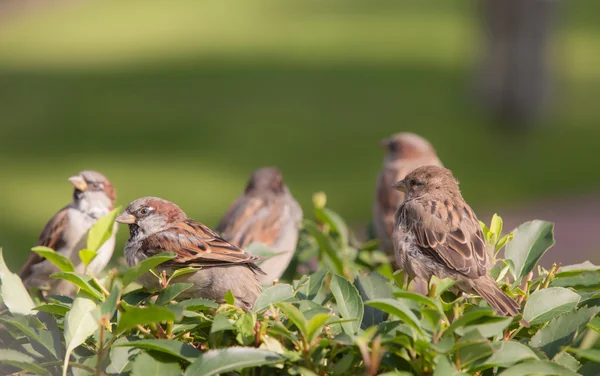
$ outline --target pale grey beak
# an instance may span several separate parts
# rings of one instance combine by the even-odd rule
[[[115,220],[116,222],[124,224],[132,224],[136,223],[137,218],[133,215],[127,212],[122,212]]]
[[[393,188],[399,191],[403,192],[407,192],[407,186],[404,180],[401,180],[392,185]]]
[[[68,180],[72,183],[75,188],[81,191],[86,191],[88,187],[86,182],[84,178],[80,175],[71,176]]]

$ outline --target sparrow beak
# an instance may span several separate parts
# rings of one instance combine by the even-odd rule
[[[407,192],[407,186],[404,180],[401,180],[392,185],[392,188],[402,192]]]
[[[86,191],[88,187],[86,182],[84,178],[80,175],[71,176],[68,180],[72,183],[75,188],[81,191]]]
[[[136,222],[137,218],[133,215],[127,212],[123,212],[114,220],[117,222],[123,224],[133,224]]]

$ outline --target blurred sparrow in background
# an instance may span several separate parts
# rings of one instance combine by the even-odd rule
[[[144,197],[134,201],[116,218],[117,222],[129,225],[130,237],[126,244],[124,253],[128,264],[131,267],[152,256],[164,252],[174,252],[177,256],[173,259],[161,264],[157,268],[161,274],[164,270],[169,277],[175,270],[186,267],[195,267],[200,268],[193,273],[176,277],[171,283],[190,282],[195,285],[179,295],[178,300],[195,297],[211,299],[222,303],[227,292],[231,290],[239,307],[248,310],[252,308],[256,299],[261,292],[257,274],[264,274],[255,262],[258,258],[247,253],[223,239],[217,233],[200,223],[188,218],[185,212],[172,202],[153,197]],[[148,272],[137,279],[146,289],[157,290],[161,288],[158,278]]]
[[[434,149],[430,143],[423,138],[413,133],[398,133],[382,141],[381,144],[386,150],[383,167],[377,181],[375,202],[373,208],[373,219],[375,235],[379,239],[381,247],[389,256],[391,261],[395,264],[394,247],[392,240],[392,235],[394,228],[394,218],[396,211],[404,198],[404,193],[392,188],[393,184],[402,179],[409,173],[418,167],[426,165],[443,166]],[[396,270],[398,265],[393,265]]]
[[[74,185],[73,201],[53,216],[44,228],[36,245],[49,247],[71,260],[75,268],[75,272],[81,273],[85,272],[85,266],[80,260],[79,251],[86,248],[87,234],[91,226],[101,217],[109,213],[113,208],[116,197],[114,188],[105,176],[95,171],[83,171],[68,179]],[[21,271],[20,276],[26,286],[47,290],[50,294],[74,296],[76,289],[75,285],[64,280],[51,278],[50,274],[61,271],[49,261],[37,254],[32,252]],[[88,266],[89,270],[95,274],[103,270],[110,260],[114,251],[116,231],[116,223],[113,234],[97,251],[97,255]]]
[[[230,207],[217,227],[217,231],[227,240],[239,247],[244,249],[253,242],[260,242],[276,253],[260,264],[261,269],[267,274],[258,278],[263,285],[270,285],[281,277],[287,268],[293,256],[296,249],[300,227],[303,215],[302,210],[283,182],[282,176],[279,170],[273,167],[264,167],[254,171],[243,193]]]
[[[486,244],[476,215],[462,197],[456,180],[450,170],[436,166],[424,166],[418,168],[392,186],[396,189],[406,193],[405,199],[396,212],[393,238],[398,265],[411,277],[428,281],[434,275],[440,278],[450,278],[458,281],[456,287],[467,293],[475,293],[481,296],[500,314],[514,316],[518,314],[519,305],[498,288],[494,280],[488,273],[488,267]]]

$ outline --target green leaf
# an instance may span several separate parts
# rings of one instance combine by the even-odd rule
[[[360,328],[362,322],[364,311],[364,304],[357,289],[346,279],[338,275],[332,275],[332,278],[330,282],[330,288],[331,292],[335,298],[341,318],[354,321],[350,322],[341,323],[342,328],[346,334],[351,335],[356,334]]]
[[[109,357],[110,361],[106,368],[106,373],[110,375],[111,374],[121,375],[126,373],[131,370],[131,365],[134,357],[141,351],[137,348],[125,347],[119,346],[130,341],[127,337],[121,337],[115,341],[113,345],[110,349]]]
[[[230,330],[234,330],[235,328],[233,324],[229,319],[228,317],[223,314],[217,314],[214,318],[211,327],[211,333],[215,333],[221,331]]]
[[[92,313],[97,306],[93,299],[83,292],[80,292],[75,299],[71,309],[65,317],[64,332],[66,348],[64,364],[63,365],[63,376],[66,376],[69,359],[73,350],[85,342],[87,338],[93,334],[99,326],[98,322]]]
[[[276,284],[278,285],[271,286],[265,289],[262,293],[257,299],[251,312],[257,313],[267,308],[272,304],[287,301],[294,298],[294,294],[292,286],[288,284]]]
[[[572,287],[582,289],[596,289],[600,288],[600,271],[584,271],[578,274],[572,275],[569,273],[562,274],[558,276],[551,281],[550,286],[563,287]]]
[[[176,278],[184,275],[193,273],[202,268],[194,267],[186,267],[184,268],[178,269],[173,272],[170,276],[168,280],[168,282],[170,282]]]
[[[394,296],[398,298],[407,299],[412,300],[424,305],[429,306],[435,309],[443,315],[444,313],[441,305],[439,300],[435,300],[423,295],[408,291],[403,290],[394,292]]]
[[[307,320],[300,310],[293,305],[289,303],[277,303],[276,306],[287,315],[288,319],[292,322],[305,337],[308,337],[308,322]]]
[[[490,243],[495,245],[497,243],[500,236],[502,232],[503,226],[503,222],[501,218],[501,217],[496,214],[494,214],[492,218],[489,230],[493,235]]]
[[[170,285],[161,291],[158,296],[156,302],[157,305],[163,305],[168,303],[173,300],[179,295],[186,290],[190,288],[195,284],[192,283],[175,283],[177,284]]]
[[[186,299],[179,303],[188,310],[193,311],[204,310],[210,308],[218,308],[219,304],[212,300],[200,298],[195,298],[193,299]]]
[[[435,367],[435,371],[432,376],[460,376],[465,375],[457,370],[455,365],[445,356],[438,356],[437,366]]]
[[[589,360],[593,362],[600,363],[600,349],[580,349],[570,348],[566,351],[573,353],[579,357],[585,359]]]
[[[59,272],[51,275],[52,278],[54,278],[66,280],[76,285],[82,290],[100,300],[103,300],[104,298],[103,294],[91,285],[88,281],[89,277],[82,276],[76,273],[72,272]]]
[[[228,290],[226,294],[225,292],[224,298],[225,302],[230,305],[235,305],[235,298],[231,290]]]
[[[332,317],[328,314],[324,313],[318,313],[311,318],[308,323],[307,332],[307,338],[309,343],[312,343],[320,335],[323,328],[328,320]]]
[[[577,371],[581,366],[581,364],[571,355],[564,351],[563,351],[559,353],[551,360],[556,363],[561,365],[573,371]]]
[[[287,357],[274,352],[254,348],[238,347],[231,347],[225,349],[211,350],[203,354],[193,363],[188,367],[184,375],[187,376],[210,376],[243,369],[251,367],[259,367],[283,363]]]
[[[176,257],[176,253],[167,252],[163,252],[147,259],[128,269],[123,276],[123,286],[124,288],[133,282],[139,277],[153,268],[160,264],[172,259]]]
[[[171,355],[190,362],[194,361],[202,354],[198,350],[189,344],[174,340],[160,339],[148,339],[144,340],[141,340],[126,342],[114,346],[133,347],[141,349],[157,351]]]
[[[492,343],[493,354],[479,367],[476,368],[480,370],[497,367],[501,367],[506,368],[527,359],[538,359],[535,353],[528,347],[516,341],[502,341],[498,342]]]
[[[339,275],[344,275],[344,266],[342,261],[338,254],[338,251],[332,239],[321,232],[321,231],[314,222],[306,220],[303,223],[304,229],[308,231],[315,239],[320,248],[324,253],[324,255],[327,259],[332,269],[331,272],[335,273]]]
[[[30,356],[11,349],[0,349],[0,363],[4,363],[20,369],[35,375],[51,376],[51,373],[47,370],[41,367],[36,364],[36,360],[31,357]]]
[[[182,370],[177,362],[167,359],[156,359],[148,353],[142,352],[133,360],[131,376],[148,376],[152,375],[169,376],[179,376],[182,374]]]
[[[54,358],[58,358],[58,355],[55,349],[51,331],[36,317],[31,315],[27,316],[18,315],[12,316],[7,315],[3,316],[0,316],[0,323],[13,327],[21,332],[33,342],[36,342],[43,346]]]
[[[434,285],[435,287],[435,292],[434,297],[440,297],[443,293],[449,289],[457,283],[457,281],[449,278],[445,278],[441,279],[436,276],[432,276],[432,277],[429,282],[429,289],[431,290]]]
[[[496,253],[498,252],[509,243],[514,239],[514,233],[509,233],[501,238],[498,242],[496,246]]]
[[[175,313],[167,307],[159,306],[150,306],[145,308],[135,307],[128,307],[125,312],[122,313],[119,322],[117,331],[120,332],[134,328],[138,325],[145,325],[153,323],[175,321],[176,317]]]
[[[545,323],[549,321],[563,313],[573,310],[577,305],[581,297],[576,293],[568,289],[559,287],[552,287],[545,289],[539,290],[532,294],[526,304],[523,311],[523,318],[531,325],[535,325]]]
[[[354,284],[361,297],[362,301],[367,301],[375,299],[388,299],[393,298],[392,289],[387,279],[377,273],[371,273],[367,275],[360,275],[355,279]],[[361,324],[361,328],[365,329],[368,327],[379,324],[387,319],[387,315],[382,311],[370,306],[366,306],[364,309],[364,316]]]
[[[93,259],[97,256],[97,252],[93,251],[89,249],[84,249],[79,251],[79,256],[81,260],[84,264],[86,266],[88,266]]]
[[[558,364],[545,360],[530,360],[513,366],[500,373],[499,376],[513,376],[536,375],[549,375],[572,376],[577,376],[578,374]]]
[[[115,220],[117,216],[121,211],[121,207],[119,207],[112,210],[112,211],[98,219],[91,227],[88,233],[87,240],[87,249],[96,253],[100,247],[112,236],[114,227]]]
[[[512,260],[514,266],[513,275],[517,281],[528,274],[535,266],[544,254],[554,243],[554,224],[549,222],[538,220],[534,220],[521,225],[514,231],[514,239],[506,246],[505,253],[506,258]]]
[[[566,313],[556,318],[551,321],[531,338],[530,345],[535,348],[539,348],[547,354],[549,358],[553,357],[560,351],[562,346],[566,346],[570,344],[574,338],[576,333],[585,326],[591,319],[595,315],[600,311],[600,307],[595,307],[591,308],[583,307],[576,311]]]
[[[50,303],[46,303],[36,307],[33,309],[42,312],[47,312],[53,314],[55,314],[61,316],[65,316],[70,309],[70,307],[63,305]]]
[[[372,306],[399,318],[423,336],[423,332],[419,320],[409,308],[401,301],[393,299],[375,299],[364,303],[368,306]]]
[[[112,289],[109,296],[105,298],[107,299],[100,305],[100,311],[101,315],[108,315],[111,319],[114,314],[117,308],[118,301],[120,296],[120,288],[115,284]]]
[[[340,242],[342,246],[348,245],[348,228],[344,220],[338,214],[331,210],[327,208],[315,208],[315,216],[320,222],[328,224],[333,232],[337,233],[340,237]]]
[[[47,247],[41,246],[37,246],[30,249],[34,252],[48,260],[52,263],[63,272],[74,272],[74,267],[69,259],[61,254],[56,252],[52,249]]]
[[[512,322],[512,317],[491,317],[484,322],[474,325],[470,325],[457,328],[454,332],[462,336],[466,336],[469,331],[475,330],[479,332],[483,338],[487,338],[496,336],[502,334],[503,330],[507,328]]]
[[[4,304],[12,314],[30,315],[36,313],[33,311],[35,305],[18,275],[9,270],[3,258],[2,248],[0,248],[0,291]]]
[[[323,268],[311,275],[307,276],[307,282],[297,288],[296,294],[299,299],[304,300],[313,300],[317,295],[323,284],[324,279],[327,274],[327,269]]]

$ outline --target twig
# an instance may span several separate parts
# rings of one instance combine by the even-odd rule
[[[156,339],[156,337],[146,329],[142,326],[139,324],[136,325],[136,326],[138,330],[144,334],[151,339]]]

